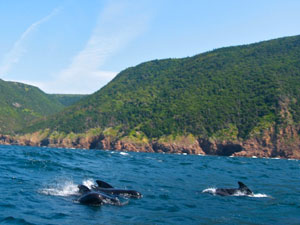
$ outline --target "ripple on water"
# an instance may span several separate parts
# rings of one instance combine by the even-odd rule
[[[9,217],[5,217],[4,219],[0,219],[0,223],[3,224],[19,224],[30,225],[34,225],[34,224],[29,222],[24,219],[11,216],[7,216]]]
[[[161,194],[160,196],[159,194],[159,199],[164,200],[169,200],[170,198],[168,194]]]

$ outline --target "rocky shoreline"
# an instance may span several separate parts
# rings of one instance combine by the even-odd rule
[[[79,137],[75,139],[61,138],[63,139],[53,139],[47,138],[41,139],[35,135],[16,136],[0,135],[0,144],[5,145],[16,145],[27,146],[50,147],[72,148],[87,149],[96,149],[141,152],[154,152],[158,153],[191,154],[212,155],[227,156],[254,157],[281,158],[300,159],[300,143],[299,130],[292,126],[288,126],[276,132],[274,128],[272,128],[266,131],[259,137],[253,137],[246,140],[218,140],[201,138],[190,140],[184,138],[179,141],[171,141],[165,142],[159,141],[139,142],[123,139],[118,139],[108,136],[99,135],[86,137]]]

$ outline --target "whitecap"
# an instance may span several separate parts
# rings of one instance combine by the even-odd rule
[[[120,154],[125,156],[130,155],[128,153],[124,152],[120,152]]]

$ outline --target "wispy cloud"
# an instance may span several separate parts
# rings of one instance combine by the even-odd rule
[[[37,30],[39,26],[47,21],[61,10],[57,8],[56,8],[48,15],[30,25],[22,34],[20,37],[14,44],[10,51],[5,55],[3,60],[0,65],[0,76],[4,76],[11,70],[14,65],[14,64],[18,63],[23,54],[26,52],[26,48],[24,47],[24,43],[27,38],[33,31]]]
[[[58,72],[52,81],[41,83],[38,85],[47,92],[56,93],[90,93],[97,90],[111,80],[116,74],[116,72],[100,70],[102,65],[110,58],[127,44],[143,32],[147,26],[149,17],[143,13],[142,9],[129,3],[123,3],[111,3],[101,12],[96,26],[93,31],[84,48],[73,57],[70,64],[65,68]]]

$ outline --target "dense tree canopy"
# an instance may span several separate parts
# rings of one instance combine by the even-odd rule
[[[33,86],[28,85],[16,82],[10,82],[4,81],[0,79],[0,134],[9,134],[21,129],[31,124],[34,120],[59,112],[68,104],[64,104],[62,101],[68,102],[72,101],[74,102],[78,100],[78,96],[68,95],[50,95],[43,92],[39,89]]]
[[[172,134],[184,134],[189,133],[200,136],[209,136],[216,135],[227,129],[237,130],[237,137],[245,138],[260,125],[271,123],[282,123],[282,110],[288,110],[291,114],[290,122],[299,123],[300,117],[300,36],[294,36],[248,45],[223,48],[194,56],[181,59],[175,59],[153,60],[125,70],[120,73],[108,84],[97,92],[60,113],[25,130],[27,132],[47,128],[68,133],[72,132],[79,133],[97,127],[104,129],[110,127],[120,127],[125,136],[133,130],[142,131],[147,137],[154,138]]]

